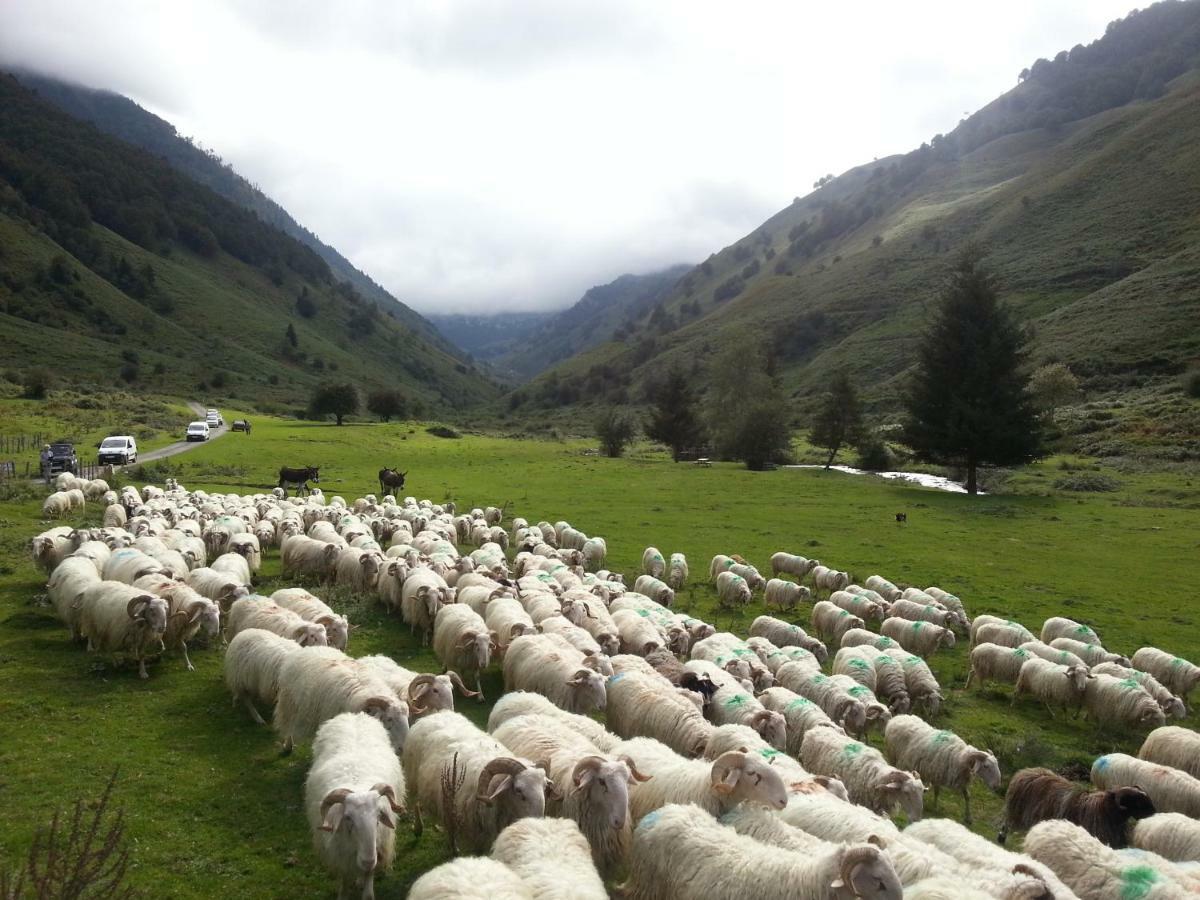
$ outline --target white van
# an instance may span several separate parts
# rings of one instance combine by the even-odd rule
[[[136,462],[138,452],[136,442],[132,436],[125,435],[123,436],[110,436],[104,439],[99,446],[98,453],[98,461],[100,465],[113,464],[128,465]]]
[[[207,441],[210,436],[210,429],[206,421],[196,421],[189,424],[186,434],[186,439],[188,442],[195,441]]]

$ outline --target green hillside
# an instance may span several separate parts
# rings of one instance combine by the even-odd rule
[[[897,415],[897,388],[917,354],[927,303],[938,289],[950,254],[969,239],[985,243],[1007,300],[1031,332],[1033,363],[1060,360],[1081,377],[1089,397],[1131,397],[1175,407],[1180,373],[1200,359],[1200,78],[1200,2],[1164,2],[1112,24],[1100,41],[1034,64],[1014,90],[915,152],[866,164],[829,181],[689,272],[663,302],[665,315],[612,342],[567,361],[542,377],[518,398],[548,406],[583,398],[605,401],[640,400],[640,389],[671,363],[679,362],[704,380],[704,362],[723,341],[749,341],[769,347],[803,419],[834,369],[848,368],[881,419]],[[1191,426],[1200,426],[1192,403]]]
[[[106,385],[125,383],[166,394],[192,396],[198,391],[291,409],[306,402],[312,384],[329,377],[352,379],[364,389],[393,385],[433,406],[462,405],[494,396],[496,390],[478,373],[443,350],[333,276],[326,262],[308,247],[180,173],[156,157],[110,137],[52,107],[5,75],[0,78],[0,366],[20,370],[42,365],[68,381]]]
[[[350,284],[365,298],[379,304],[386,311],[395,312],[398,320],[418,332],[423,338],[441,349],[454,352],[453,346],[424,318],[400,302],[338,252],[296,221],[286,210],[239,174],[212,151],[198,147],[188,138],[179,135],[174,126],[121,95],[67,83],[46,76],[16,71],[15,78],[43,98],[76,118],[90,122],[104,132],[159,156],[179,171],[235,203],[253,212],[260,218],[309,247],[326,262],[335,278]]]

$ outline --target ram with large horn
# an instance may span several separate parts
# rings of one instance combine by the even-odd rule
[[[457,672],[450,670],[442,674],[416,673],[401,666],[385,655],[372,655],[357,659],[359,664],[371,670],[387,683],[397,697],[407,702],[411,720],[414,721],[423,716],[438,711],[454,711],[454,693],[455,688],[465,697],[476,697],[476,693],[467,687]]]
[[[168,618],[163,640],[164,647],[169,650],[181,650],[188,671],[195,671],[189,657],[187,642],[200,634],[208,640],[218,638],[220,628],[220,608],[215,602],[202,596],[184,583],[156,574],[137,579],[134,586],[165,599],[168,604]]]
[[[454,594],[443,578],[428,568],[416,568],[409,573],[401,587],[401,600],[400,607],[402,619],[410,625],[410,630],[420,630],[423,643],[427,643],[438,612],[444,606],[453,603]]]
[[[489,630],[483,618],[463,604],[451,604],[440,608],[434,620],[433,650],[445,669],[457,671],[467,678],[473,677],[481,703],[484,698],[479,675],[490,666],[492,653],[499,648],[497,635]]]
[[[547,797],[557,801],[559,795],[547,772],[478,728],[459,713],[443,712],[415,722],[402,757],[406,778],[415,788],[414,829],[420,834],[424,814],[431,814],[444,824],[455,822],[461,851],[466,852],[486,852],[501,829],[518,818],[544,816]],[[444,790],[443,783],[453,786],[453,791]]]
[[[79,629],[81,636],[87,639],[89,651],[118,655],[122,654],[138,661],[140,678],[148,678],[145,663],[146,655],[161,652],[167,623],[168,607],[167,601],[138,588],[115,581],[102,581],[85,588],[78,602],[80,606]]]

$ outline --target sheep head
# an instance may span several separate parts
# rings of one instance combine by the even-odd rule
[[[490,663],[491,653],[494,646],[499,646],[492,632],[475,630],[467,630],[460,636],[457,646],[461,658],[468,667],[478,671],[487,668]]]
[[[637,771],[632,759],[627,756],[612,760],[596,755],[584,756],[577,762],[572,773],[572,786],[575,793],[584,795],[591,805],[602,810],[606,821],[614,829],[622,829],[628,819],[628,786],[635,781],[643,781],[649,779]]]
[[[925,789],[918,772],[905,772],[893,769],[883,776],[877,787],[889,808],[898,804],[910,821],[920,820],[923,813],[923,796]]]
[[[361,711],[379,720],[388,732],[395,750],[399,754],[403,749],[409,731],[409,712],[407,703],[394,697],[371,696],[362,704]]]
[[[732,750],[723,754],[713,762],[710,772],[710,779],[713,790],[724,799],[725,804],[731,806],[744,800],[752,801],[777,810],[783,810],[787,804],[787,791],[780,775],[768,762],[756,754],[750,754],[742,750]]]
[[[615,671],[609,658],[604,655],[598,655],[593,652],[585,652],[583,663],[586,667],[607,677],[614,675]]]
[[[168,614],[168,606],[166,601],[161,598],[146,594],[132,598],[127,604],[127,614],[139,629],[144,629],[152,634],[161,636],[165,631]]]
[[[368,791],[352,791],[343,787],[330,791],[322,801],[320,811],[322,822],[318,830],[334,833],[344,830],[345,836],[355,845],[355,858],[358,869],[363,873],[372,872],[377,864],[378,827],[383,827],[394,830],[396,826],[396,813],[402,811],[402,807],[397,805],[394,788],[390,784],[380,784],[374,786]]]
[[[1154,804],[1144,790],[1136,786],[1112,789],[1106,792],[1107,797],[1116,809],[1126,818],[1141,819],[1154,815],[1156,811]]]
[[[301,647],[328,646],[327,635],[324,626],[314,622],[306,622],[297,626],[293,638]]]
[[[903,691],[898,691],[889,700],[888,707],[892,715],[903,715],[909,713],[911,706],[911,699],[907,693]]]
[[[903,895],[903,888],[891,861],[881,850],[882,842],[874,834],[869,838],[870,844],[849,846],[842,850],[838,877],[829,884],[834,896],[840,898],[869,898],[873,900],[899,900]]]
[[[998,791],[1001,781],[1001,774],[997,759],[991,751],[972,749],[965,754],[965,761],[969,772],[980,780],[992,791]]]
[[[784,718],[780,713],[764,709],[755,712],[748,723],[771,747],[781,751],[786,750],[786,727]]]
[[[503,814],[499,817],[509,821],[525,817],[539,818],[544,816],[547,793],[555,794],[554,786],[544,770],[512,757],[497,757],[488,762],[480,773],[476,788],[477,799],[486,805],[498,807]]]
[[[947,628],[942,628],[939,636],[938,643],[939,646],[947,648],[952,648],[955,646],[956,640],[954,632]]]
[[[565,682],[571,689],[573,711],[579,712],[604,709],[606,705],[606,677],[599,672],[586,667],[581,667]]]
[[[318,616],[314,622],[324,628],[328,645],[344,651],[348,642],[348,631],[349,627],[348,620],[343,616],[328,613]]]
[[[1064,676],[1067,680],[1077,695],[1082,696],[1085,690],[1089,672],[1088,667],[1077,664],[1073,664],[1066,668]]]

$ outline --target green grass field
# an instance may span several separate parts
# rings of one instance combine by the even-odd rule
[[[232,434],[182,457],[147,466],[147,477],[177,476],[186,487],[249,493],[268,489],[280,464],[321,465],[324,491],[351,499],[376,490],[375,473],[382,464],[408,470],[408,494],[460,505],[507,505],[508,515],[568,521],[608,540],[611,567],[633,575],[645,545],[687,554],[694,577],[677,606],[743,635],[762,604],[735,615],[719,613],[705,575],[712,554],[738,552],[765,569],[771,553],[785,548],[849,570],[860,579],[877,572],[901,583],[942,586],[963,597],[970,613],[1004,613],[1037,631],[1043,618],[1059,613],[1094,625],[1111,648],[1127,653],[1148,642],[1195,658],[1200,641],[1190,584],[1200,542],[1195,526],[1200,482],[1194,470],[1132,476],[1118,473],[1120,491],[1078,496],[1055,490],[1059,460],[1024,470],[1013,484],[1024,493],[971,498],[834,473],[795,469],[755,474],[726,463],[706,469],[676,463],[644,446],[622,461],[584,455],[585,441],[543,442],[468,435],[459,441],[435,438],[416,425],[316,425],[258,417],[252,435]],[[154,897],[332,897],[335,883],[314,862],[301,803],[309,749],[281,758],[275,736],[233,708],[222,683],[220,649],[195,650],[193,674],[174,656],[152,665],[149,681],[72,645],[45,604],[43,575],[29,561],[26,542],[39,530],[40,493],[14,488],[0,504],[0,800],[11,813],[0,820],[0,864],[11,865],[25,853],[34,830],[77,796],[96,797],[113,768],[121,769],[114,802],[126,810],[132,853],[131,881]],[[1100,732],[1084,720],[1052,719],[1030,700],[1010,708],[1007,689],[963,692],[967,658],[961,645],[930,660],[949,698],[938,724],[996,752],[1006,776],[1024,765],[1047,765],[1081,776],[1097,753],[1136,750],[1138,735]],[[384,651],[412,669],[437,668],[398,619],[383,615],[371,599],[334,592],[329,599],[356,623],[349,650],[356,655]],[[416,875],[447,857],[444,836],[430,829],[416,842],[402,826],[396,871],[377,883],[380,898],[400,898]],[[1000,801],[975,787],[976,828],[992,836]],[[264,594],[279,587],[277,553],[269,553],[261,583]],[[465,713],[483,724],[489,705],[466,701]],[[938,814],[958,816],[961,802],[944,795]],[[501,691],[496,671],[484,680],[491,700]],[[81,521],[96,521],[101,510],[91,507]],[[909,514],[905,527],[893,520],[901,509]],[[807,625],[808,607],[795,620]]]

